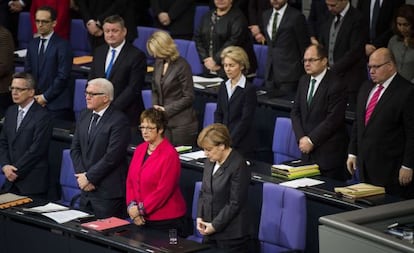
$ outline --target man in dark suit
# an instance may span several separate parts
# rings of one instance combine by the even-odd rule
[[[362,86],[358,95],[355,120],[350,143],[347,165],[348,169],[351,174],[358,168],[361,181],[385,187],[388,194],[399,194],[404,197],[414,198],[414,190],[412,179],[414,164],[414,88],[411,83],[400,76],[397,72],[397,68],[394,57],[388,49],[380,48],[372,53],[369,60],[370,77],[373,83],[367,82]]]
[[[367,40],[367,32],[364,28],[362,15],[358,10],[351,6],[349,0],[326,0],[326,4],[332,15],[321,27],[319,41],[328,51],[328,62],[331,70],[340,77],[347,87],[348,96],[349,102],[353,107],[355,103],[357,93],[363,81],[367,79],[366,63],[364,47]]]
[[[139,117],[144,108],[141,96],[141,91],[145,81],[146,67],[146,58],[144,53],[125,40],[127,32],[123,19],[119,16],[115,15],[105,19],[103,27],[106,44],[99,47],[95,50],[91,70],[89,74],[89,79],[104,77],[112,82],[114,87],[114,98],[113,105],[118,109],[122,111],[128,116],[131,126],[137,126],[139,122]]]
[[[56,24],[56,12],[52,7],[44,6],[38,9],[35,14],[36,24],[40,37],[34,38],[29,44],[27,51],[25,66],[25,70],[33,75],[37,83],[37,87],[35,99],[39,105],[46,107],[49,111],[52,119],[69,120],[73,119],[72,104],[72,98],[69,87],[69,83],[72,64],[72,51],[69,42],[59,37],[53,30]]]
[[[14,44],[12,36],[10,32],[4,27],[0,23],[0,118],[3,118],[5,112],[9,106],[13,104],[9,90],[9,86],[11,82],[14,68],[14,54],[13,56],[14,48]]]
[[[26,73],[15,73],[10,88],[14,104],[7,110],[0,137],[0,164],[2,171],[7,179],[2,188],[2,192],[10,192],[40,198],[45,198],[48,185],[48,151],[52,130],[47,110],[43,108],[34,101],[35,87],[35,82],[32,76]]]
[[[322,175],[339,180],[345,180],[345,164],[347,153],[348,138],[345,123],[346,97],[346,89],[344,85],[332,72],[327,69],[327,53],[323,47],[319,45],[312,45],[306,50],[303,60],[305,70],[307,74],[300,79],[296,98],[291,113],[292,125],[302,153],[302,161],[313,161],[318,164]]]
[[[377,48],[383,47],[387,47],[389,39],[393,36],[392,27],[392,23],[394,16],[395,12],[401,5],[405,3],[405,0],[358,0],[357,8],[361,11],[364,19],[364,24],[369,31],[369,42],[365,46],[365,50],[367,57]]]
[[[306,20],[304,16],[301,12],[287,4],[287,0],[270,0],[273,8],[265,11],[263,14],[263,23],[264,27],[260,29],[264,31],[268,47],[267,61],[265,71],[265,86],[269,97],[274,97],[284,95],[287,93],[294,95],[296,91],[298,80],[303,74],[303,67],[301,64],[302,57],[306,48],[310,43],[307,30]]]
[[[24,12],[28,12],[30,9],[31,4],[32,0],[0,0],[0,21],[11,32],[14,40],[15,46],[16,47],[18,46],[17,35],[18,35],[19,17],[20,13]]]
[[[94,213],[99,218],[104,218],[112,216],[122,217],[126,217],[125,190],[126,175],[128,166],[127,161],[127,147],[129,143],[130,135],[127,119],[123,113],[115,109],[111,102],[113,99],[113,87],[110,81],[103,78],[98,78],[89,81],[85,93],[88,110],[83,111],[77,123],[76,130],[73,139],[71,149],[71,155],[73,162],[79,187],[82,190],[80,202],[80,208],[86,211]]]

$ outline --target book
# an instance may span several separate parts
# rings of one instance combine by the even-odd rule
[[[347,198],[354,199],[361,198],[385,193],[385,188],[383,187],[373,185],[365,183],[359,183],[357,184],[356,184],[344,187],[336,187],[334,188],[335,192],[342,194],[344,198],[345,197]]]
[[[127,221],[116,217],[111,217],[109,218],[96,220],[96,221],[89,222],[81,224],[82,227],[91,229],[99,231],[102,231],[117,227],[118,227],[130,224],[131,223]]]
[[[301,171],[295,172],[282,173],[274,172],[272,170],[272,176],[280,178],[289,180],[294,179],[313,176],[320,175],[320,172],[318,168],[314,169],[309,169]]]
[[[78,65],[80,65],[90,63],[93,61],[93,57],[91,56],[77,56],[79,57],[74,57],[73,60],[73,64]]]
[[[292,161],[288,161],[281,164],[278,164],[272,165],[271,170],[272,176],[273,176],[284,179],[295,179],[305,177],[309,177],[317,175],[320,175],[319,166],[316,164],[312,162],[304,162],[300,160],[294,160]]]
[[[0,209],[3,209],[31,202],[33,201],[32,199],[26,196],[23,196],[11,193],[0,194]]]

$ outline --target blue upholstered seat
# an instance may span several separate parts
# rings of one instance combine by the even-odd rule
[[[205,104],[204,118],[203,123],[203,128],[213,123],[214,123],[214,114],[216,110],[217,107],[217,103],[210,102]]]
[[[274,161],[273,159],[274,164],[278,164],[287,161],[297,159],[301,157],[301,152],[300,152],[292,126],[291,119],[289,118],[278,117],[275,121],[272,150],[274,154]]]
[[[199,194],[201,189],[202,182],[200,181],[195,183],[194,193],[193,197],[192,210],[192,217],[194,224],[194,228],[193,235],[188,236],[187,239],[195,241],[201,243],[203,238],[196,228],[197,209],[198,205]]]

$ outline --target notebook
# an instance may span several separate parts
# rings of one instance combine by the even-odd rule
[[[89,222],[81,224],[82,227],[91,229],[99,231],[103,231],[114,228],[130,224],[128,221],[115,217],[111,217],[109,218],[96,220],[96,221]]]

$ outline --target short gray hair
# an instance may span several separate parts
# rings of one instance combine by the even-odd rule
[[[88,85],[94,85],[99,87],[103,90],[101,92],[105,93],[109,98],[110,101],[113,101],[114,94],[114,90],[112,82],[104,78],[96,78],[89,81],[88,80]]]

